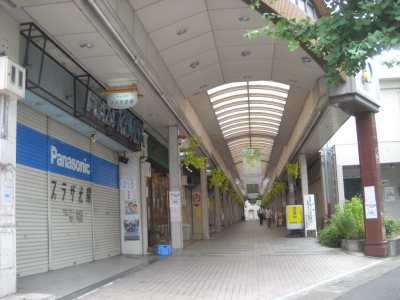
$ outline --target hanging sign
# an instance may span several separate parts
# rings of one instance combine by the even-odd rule
[[[137,86],[134,83],[132,86],[125,88],[114,88],[107,86],[106,90],[100,93],[107,96],[107,104],[110,108],[119,109],[126,109],[132,107],[137,103],[138,99],[144,97],[138,94]]]

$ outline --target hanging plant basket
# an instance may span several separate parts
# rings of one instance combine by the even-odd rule
[[[195,155],[195,147],[199,147],[201,144],[201,137],[197,138],[193,136],[189,138],[188,143],[188,147],[186,148],[181,148],[180,151],[182,153],[181,158],[183,161],[186,167],[188,167],[191,165],[197,169],[201,169],[204,168],[205,162],[207,161],[207,157],[203,156],[199,156],[201,157]]]
[[[297,163],[292,164],[292,163],[287,162],[286,165],[286,169],[289,175],[293,176],[295,180],[298,178],[299,172],[299,164]]]

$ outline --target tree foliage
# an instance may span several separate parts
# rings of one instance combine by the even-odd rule
[[[191,165],[196,168],[199,169],[204,168],[205,162],[207,161],[207,157],[203,156],[198,157],[196,154],[195,148],[200,146],[202,141],[201,137],[195,137],[193,136],[189,138],[188,143],[188,147],[182,148],[181,149],[181,150],[184,154],[183,159],[184,157],[184,163],[187,168]]]
[[[329,15],[317,20],[313,20],[308,17],[299,21],[285,18],[275,14],[269,13],[262,15],[268,20],[267,25],[259,29],[249,30],[245,37],[252,38],[264,35],[268,35],[276,40],[280,39],[287,40],[289,49],[293,51],[299,47],[301,43],[305,43],[308,48],[319,57],[326,61],[324,68],[327,74],[326,83],[329,87],[336,85],[340,82],[339,70],[344,71],[347,76],[353,76],[365,69],[367,59],[381,54],[385,51],[396,50],[400,48],[399,34],[400,30],[400,0],[326,0]],[[383,63],[389,67],[400,65],[400,61],[395,57]],[[260,0],[252,0],[252,9],[260,6]]]

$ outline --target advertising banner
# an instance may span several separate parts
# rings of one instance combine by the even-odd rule
[[[287,229],[291,230],[294,229],[303,229],[304,225],[303,220],[303,209],[302,205],[290,205],[286,206]]]
[[[242,150],[243,160],[243,171],[244,181],[248,184],[254,183],[255,184],[259,184],[261,180],[261,160],[260,149],[258,148],[246,148]]]

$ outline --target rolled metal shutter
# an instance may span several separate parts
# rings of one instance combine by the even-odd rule
[[[120,200],[118,184],[118,153],[98,143],[92,144],[92,154],[101,159],[99,163],[93,166],[96,170],[93,186],[94,227],[95,251],[95,258],[96,260],[121,254],[121,237],[120,204]],[[112,168],[108,167],[110,162]],[[100,183],[107,182],[107,185]]]
[[[56,193],[52,194],[51,209],[51,269],[54,270],[74,265],[92,261],[93,259],[93,229],[92,206],[91,200],[88,196],[88,188],[90,195],[91,183],[89,182],[53,173],[50,173],[52,185],[56,188]]]
[[[50,269],[54,270],[70,266],[92,261],[94,257],[93,242],[93,217],[92,194],[93,187],[90,180],[80,180],[74,172],[71,176],[49,172],[50,177],[49,182],[51,205],[51,220],[50,224],[51,236],[51,264]],[[49,119],[49,136],[54,139],[51,143],[55,143],[59,141],[73,147],[69,147],[69,152],[61,154],[71,157],[75,157],[79,151],[83,151],[90,157],[90,139],[54,120]]]
[[[48,180],[46,166],[47,143],[42,144],[46,137],[47,127],[47,117],[20,102],[18,107],[17,144],[16,190],[16,250],[17,276],[21,277],[35,274],[45,272],[49,270],[49,255],[48,246],[49,242],[48,231]],[[34,129],[34,135],[31,134]]]

